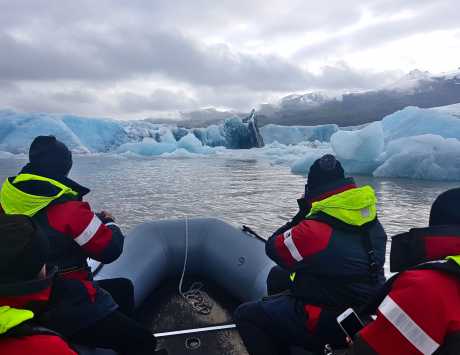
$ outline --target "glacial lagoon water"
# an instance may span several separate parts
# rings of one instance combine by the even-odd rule
[[[220,218],[238,227],[246,223],[265,238],[297,212],[296,199],[303,193],[305,177],[293,175],[288,167],[280,165],[272,165],[265,159],[245,159],[240,155],[222,155],[210,156],[142,158],[130,156],[97,155],[75,157],[71,177],[92,190],[87,199],[95,210],[105,209],[113,213],[121,227],[126,231],[143,222],[158,219],[165,219],[208,216]],[[397,179],[384,179],[359,176],[355,178],[360,185],[368,184],[374,187],[377,193],[379,217],[390,236],[413,227],[419,227],[427,224],[431,203],[439,193],[450,188],[457,187],[460,183]],[[0,180],[3,181],[7,176],[14,175],[25,162],[25,158],[0,158]]]

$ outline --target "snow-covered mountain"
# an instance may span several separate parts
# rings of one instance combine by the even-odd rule
[[[281,99],[279,103],[274,105],[263,105],[259,112],[261,125],[271,123],[285,125],[303,125],[336,124],[343,126],[359,125],[381,119],[385,116],[409,106],[417,106],[423,108],[429,108],[460,103],[460,67],[459,70],[444,74],[434,75],[428,72],[419,70],[413,70],[392,84],[377,90],[355,93],[348,93],[338,96],[329,96],[319,93],[307,93],[303,95],[290,95]]]
[[[393,91],[404,93],[414,93],[423,88],[424,84],[428,84],[434,80],[433,75],[428,71],[423,71],[416,69],[411,71],[407,74],[402,77],[395,82],[383,88],[383,89]]]
[[[306,108],[313,108],[321,105],[331,100],[333,97],[322,92],[311,92],[304,94],[292,94],[285,97],[281,99],[279,104],[282,108],[286,109],[295,108],[299,109]]]

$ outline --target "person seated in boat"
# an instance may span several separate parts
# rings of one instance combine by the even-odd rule
[[[388,280],[378,296],[362,313],[367,314],[377,314],[377,318],[358,333],[347,355],[366,355],[379,354],[384,355],[403,354],[408,355],[431,354],[460,354],[460,210],[458,206],[460,199],[460,188],[445,191],[436,199],[431,209],[429,223],[429,227],[412,229],[408,232],[393,237],[390,256],[391,271],[400,273]]]
[[[272,295],[284,292],[290,289],[291,285],[290,275],[291,273],[286,269],[280,266],[276,265],[270,270],[267,280],[267,291],[268,295]],[[297,199],[297,202],[299,209],[295,216],[289,221],[274,232],[271,236],[276,236],[282,234],[296,226],[306,218],[304,217],[309,214],[311,207],[309,201],[305,198],[308,187],[308,185],[305,186],[305,191],[299,199]],[[340,178],[341,171],[338,171],[339,176],[337,177]]]
[[[89,204],[82,199],[90,190],[67,177],[73,164],[72,154],[66,145],[52,136],[37,136],[29,148],[29,162],[17,175],[6,180],[0,192],[0,209],[6,214],[20,214],[28,216],[44,231],[50,242],[49,264],[57,266],[57,278],[54,283],[52,300],[53,312],[47,321],[47,326],[76,342],[93,346],[116,349],[122,352],[136,353],[134,350],[143,346],[153,349],[156,342],[150,332],[129,318],[134,309],[134,290],[130,280],[121,278],[99,281],[95,282],[87,261],[88,257],[105,264],[112,262],[120,256],[123,249],[124,237],[111,214],[106,212],[94,213]]]
[[[40,319],[43,309],[49,301],[51,292],[52,282],[56,270],[46,271],[45,264],[49,248],[48,238],[39,232],[32,221],[27,217],[19,215],[1,215],[0,217],[0,353],[12,355],[77,355],[70,345],[58,334],[42,326]]]
[[[377,217],[375,192],[370,186],[358,187],[352,178],[345,178],[344,171],[340,163],[331,155],[326,155],[314,162],[309,172],[305,196],[306,204],[306,215],[288,228],[278,232],[268,239],[266,246],[267,255],[287,273],[291,273],[288,292],[265,298],[259,301],[246,303],[237,308],[234,317],[244,343],[251,355],[258,354],[271,355],[288,354],[290,346],[298,346],[313,351],[322,351],[324,344],[329,343],[337,346],[345,346],[345,338],[336,321],[335,317],[349,307],[360,307],[376,294],[385,281],[383,269],[387,236]]]

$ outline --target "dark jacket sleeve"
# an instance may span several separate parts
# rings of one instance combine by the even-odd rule
[[[108,222],[110,223],[105,224],[105,227],[110,230],[111,236],[112,236],[111,240],[100,254],[92,258],[105,264],[111,263],[116,260],[121,254],[123,250],[124,240],[124,236],[120,228],[113,222]]]

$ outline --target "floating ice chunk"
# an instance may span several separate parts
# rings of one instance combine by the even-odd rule
[[[205,145],[212,147],[222,146],[225,147],[226,145],[226,140],[224,134],[223,126],[211,125],[205,128],[198,128],[193,130],[193,132],[198,139]]]
[[[376,162],[382,153],[384,148],[384,135],[381,122],[375,122],[360,130],[352,131],[340,131],[334,134],[331,138],[331,145],[335,154],[339,160],[345,160],[363,162]]]
[[[10,159],[15,157],[17,156],[13,154],[8,152],[2,151],[0,151],[0,159]]]
[[[31,117],[27,115],[16,114],[9,117],[2,117],[0,120],[0,150],[7,151],[15,154],[27,152],[30,145],[34,138],[39,135],[54,135],[59,139],[66,142],[73,151],[86,152],[90,151],[83,145],[79,139],[60,119],[40,114],[36,114]]]
[[[436,109],[422,109],[414,107],[410,107],[385,117],[382,121],[373,123],[356,130],[343,130],[336,133],[331,137],[331,145],[333,152],[342,163],[345,170],[348,174],[366,174],[385,177],[397,177],[439,180],[460,180],[460,120],[451,114],[458,109],[450,106],[448,110]],[[305,173],[306,167],[318,156],[311,152],[306,152],[303,158],[291,165],[292,172]]]
[[[201,142],[196,136],[191,133],[190,133],[180,139],[177,143],[177,148],[181,148],[187,150],[188,152],[195,153],[203,153],[207,150],[205,148]]]
[[[448,138],[447,139],[437,135],[423,135],[419,136],[398,139],[389,143],[384,156],[385,162],[374,171],[374,176],[383,177],[397,177],[436,180],[460,180],[460,141],[456,139]]]
[[[146,137],[141,142],[135,143],[127,143],[117,148],[117,153],[124,153],[129,152],[145,156],[157,156],[166,153],[171,153],[177,149],[176,143],[167,143],[157,142],[155,139]]]
[[[458,117],[460,117],[460,103],[456,104],[444,106],[439,107],[431,108],[431,110],[449,114]]]
[[[428,134],[433,134],[441,136],[445,138],[455,138],[460,139],[460,120],[447,112],[441,110],[423,109],[416,107],[409,107],[385,117],[382,122],[386,142],[400,138]]]
[[[254,146],[252,139],[253,138],[248,129],[248,124],[243,123],[241,119],[237,117],[233,117],[225,120],[223,127],[224,136],[226,143],[226,148],[237,149],[241,149],[250,148]]]
[[[272,124],[270,124],[260,128],[260,132],[266,144],[270,144],[276,142],[287,145],[310,141],[311,142],[315,141],[328,142],[333,134],[338,131],[338,126],[334,124],[315,126],[283,126]]]
[[[200,140],[190,133],[183,137],[178,142],[173,137],[171,140],[172,132],[164,130],[160,136],[160,141],[155,140],[157,139],[146,137],[140,142],[124,144],[117,149],[117,153],[132,153],[144,156],[157,156],[165,154],[170,154],[174,153],[176,156],[185,155],[179,151],[198,154],[207,154],[213,151],[211,147],[204,147]],[[179,152],[181,154],[175,154]]]
[[[310,169],[314,162],[316,160],[322,157],[323,155],[331,153],[330,149],[312,149],[304,154],[304,156],[296,161],[294,163],[291,167],[291,172],[295,174],[302,175],[306,175]]]
[[[107,152],[118,146],[127,142],[128,140],[128,136],[126,132],[122,127],[120,123],[113,120],[105,119],[86,118],[74,116],[64,116],[61,121],[78,137],[80,144],[92,152]]]

